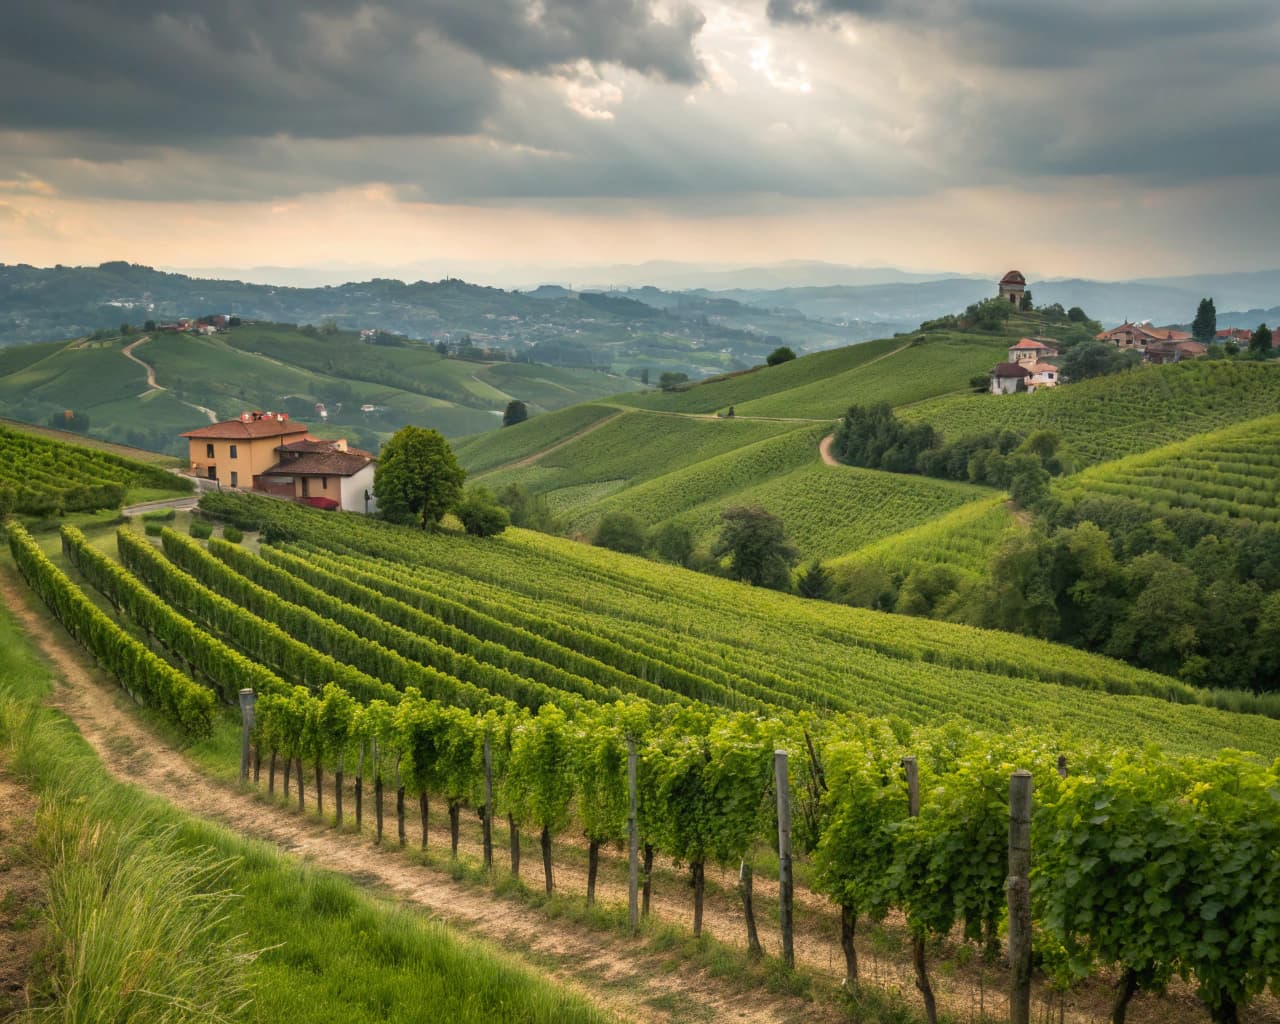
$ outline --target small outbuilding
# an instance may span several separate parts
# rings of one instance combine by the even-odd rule
[[[1023,274],[1015,269],[1006,273],[999,283],[999,298],[1008,301],[1016,307],[1020,307],[1026,291],[1026,280]]]
[[[1031,371],[1024,365],[1014,362],[1002,362],[997,364],[990,374],[990,393],[995,394],[1009,394],[1027,391],[1029,380],[1032,375]]]

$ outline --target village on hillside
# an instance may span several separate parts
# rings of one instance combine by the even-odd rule
[[[1037,336],[1022,338],[1008,349],[1008,359],[997,364],[990,372],[988,389],[991,394],[1027,393],[1068,383],[1070,379],[1062,374],[1060,360],[1062,345],[1055,338]],[[1095,340],[1113,346],[1119,351],[1136,353],[1142,363],[1164,365],[1207,356],[1210,346],[1194,338],[1193,333],[1169,327],[1154,327],[1149,321],[1132,322],[1126,321],[1121,325],[1099,332]],[[1030,295],[1025,276],[1016,269],[1005,274],[998,284],[998,299],[1007,302],[1016,310],[1031,310]],[[1213,343],[1245,348],[1253,342],[1254,331],[1241,327],[1213,331]],[[1277,347],[1277,340],[1273,338],[1272,346]]]

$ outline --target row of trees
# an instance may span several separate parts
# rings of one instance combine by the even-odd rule
[[[596,545],[623,553],[652,556],[661,560],[712,574],[720,574],[758,586],[787,591],[792,588],[791,570],[799,558],[798,551],[788,538],[782,520],[758,506],[734,506],[721,511],[721,530],[708,550],[698,551],[693,529],[679,521],[667,521],[647,530],[636,517],[624,511],[604,514],[596,527],[592,540]]]
[[[1009,489],[1015,500],[1030,507],[1046,499],[1050,478],[1071,471],[1075,463],[1054,431],[1040,430],[1025,438],[1007,429],[963,438],[947,443],[929,424],[906,425],[897,420],[888,402],[867,406],[851,405],[834,434],[831,451],[838,460],[849,465],[977,483]]]

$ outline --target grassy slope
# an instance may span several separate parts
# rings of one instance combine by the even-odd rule
[[[15,346],[0,350],[0,405],[39,421],[67,407],[89,415],[93,430],[141,431],[153,436],[173,436],[200,423],[202,415],[184,402],[212,408],[224,418],[248,408],[276,408],[289,396],[329,405],[331,427],[367,427],[382,436],[406,422],[433,427],[452,437],[494,430],[508,401],[522,399],[534,414],[639,387],[628,378],[587,370],[504,363],[491,364],[445,359],[427,344],[397,347],[362,344],[352,331],[314,337],[289,328],[255,324],[216,337],[158,334],[136,348],[133,354],[156,369],[157,382],[164,390],[148,394],[144,368],[124,358],[122,339]],[[375,421],[358,410],[364,403],[387,408]],[[334,397],[346,394],[346,408],[339,410]]]
[[[68,431],[0,418],[0,427],[61,442],[109,452],[123,457],[150,464],[168,467],[182,465],[182,460],[159,453],[103,441]]]
[[[223,861],[226,871],[209,881],[211,889],[228,889],[241,897],[226,903],[227,916],[211,937],[243,949],[264,951],[242,971],[255,1001],[233,1019],[294,1024],[422,1020],[423,1006],[430,1006],[432,1019],[475,1021],[514,1019],[572,1024],[604,1020],[591,1007],[494,950],[448,932],[445,926],[362,895],[348,880],[307,867],[266,844],[241,839],[225,829],[199,821],[138,790],[110,780],[100,762],[60,714],[39,706],[52,689],[50,674],[7,610],[0,609],[0,725],[24,776],[48,804],[64,807],[94,839],[79,847],[79,855],[111,848],[107,840],[115,832],[128,833],[131,854]],[[132,976],[146,979],[143,946],[131,953],[126,942],[150,937],[146,926],[105,932],[101,929],[71,936],[81,957],[68,964],[51,956],[47,961],[63,990],[74,991],[80,1011],[123,1003],[122,993],[101,991],[115,976],[105,973],[112,962],[133,963]],[[55,894],[51,913],[87,920],[111,899],[114,919],[133,905],[141,918],[161,910],[154,902],[166,895],[140,887],[132,892],[93,890]],[[158,1006],[146,998],[123,1004],[128,1019],[161,1019],[136,1013],[138,1006]],[[202,945],[184,951],[183,963],[191,963],[210,950]]]
[[[464,439],[453,447],[460,462],[471,473],[481,473],[507,463],[532,456],[618,411],[608,406],[589,404],[581,404],[533,418],[516,425]]]
[[[618,480],[636,483],[793,429],[792,424],[734,419],[699,419],[636,411],[627,413],[585,436],[546,454],[531,468],[499,470],[478,477],[487,485],[497,487],[515,479],[540,492]]]

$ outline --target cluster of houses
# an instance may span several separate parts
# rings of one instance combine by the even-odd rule
[[[226,332],[233,326],[238,325],[238,318],[225,314],[217,314],[198,318],[180,317],[170,323],[164,323],[156,325],[155,330],[165,333],[187,333],[201,335],[209,335]]]
[[[1123,350],[1140,352],[1145,362],[1160,364],[1172,363],[1202,357],[1207,351],[1207,345],[1194,341],[1190,333],[1169,328],[1156,328],[1147,323],[1139,324],[1126,322],[1122,325],[1097,334],[1097,340],[1111,344]],[[1252,331],[1234,331],[1217,333],[1225,341],[1227,335],[1242,334],[1251,337]]]
[[[215,481],[219,488],[250,490],[297,501],[324,509],[369,513],[377,511],[373,488],[376,459],[371,453],[348,446],[344,439],[323,439],[312,436],[305,425],[291,420],[287,413],[243,412],[238,418],[204,426],[180,435],[189,441],[190,472],[200,479]]]

